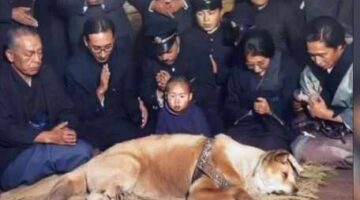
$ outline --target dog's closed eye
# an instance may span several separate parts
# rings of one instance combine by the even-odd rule
[[[287,179],[289,174],[287,173],[289,172],[282,172],[282,175],[283,179]]]

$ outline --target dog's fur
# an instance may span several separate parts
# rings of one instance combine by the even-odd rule
[[[228,188],[220,188],[211,179],[204,175],[191,184],[191,180],[200,154],[206,139],[206,137],[180,134],[178,135],[171,135],[151,136],[118,144],[99,155],[74,171],[63,175],[49,193],[47,199],[56,200],[64,200],[74,196],[89,193],[88,199],[117,199],[126,193],[130,193],[145,199],[162,199],[170,200],[174,199],[205,200],[215,200],[256,199],[258,194],[277,193],[285,193],[290,194],[296,192],[295,172],[303,170],[293,157],[287,152],[282,150],[266,152],[257,148],[241,144],[222,134],[218,135],[214,138],[210,162],[232,185]]]

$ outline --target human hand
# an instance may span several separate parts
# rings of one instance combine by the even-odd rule
[[[260,114],[261,115],[266,114],[270,114],[272,113],[268,102],[265,98],[261,97],[258,97],[255,102],[253,107],[256,113]]]
[[[99,5],[103,3],[103,0],[87,0],[87,4],[92,6],[97,5]]]
[[[50,131],[46,131],[42,132],[35,138],[35,142],[41,143],[45,143],[63,145],[75,145],[77,140],[77,136],[75,131],[67,127],[68,123],[69,122],[61,122],[61,123],[57,125],[52,129]]]
[[[171,8],[171,13],[173,14],[177,12],[185,7],[184,2],[184,0],[172,0],[170,4],[171,4],[170,10]]]
[[[158,86],[159,90],[164,91],[166,87],[168,81],[170,80],[171,76],[172,75],[168,74],[170,73],[164,70],[162,70],[156,74],[156,78],[155,76]]]
[[[102,70],[100,76],[100,83],[98,87],[96,92],[98,97],[100,101],[102,101],[104,97],[107,90],[108,90],[109,82],[111,74],[109,69],[108,64],[104,64],[102,68]]]
[[[38,21],[32,16],[31,12],[31,8],[29,7],[14,7],[16,8],[12,8],[12,19],[17,22],[21,24],[34,27],[38,27]]]
[[[153,0],[151,7],[151,9],[158,13],[166,16],[173,17],[173,14],[171,6],[171,0]]]
[[[322,98],[321,96],[311,96],[309,99],[308,103],[307,108],[309,112],[312,117],[316,117],[322,119],[326,119],[328,118],[328,114],[330,110],[328,108],[325,102]]]
[[[303,111],[303,102],[299,101],[295,99],[293,101],[293,109],[296,113],[297,112]]]
[[[140,127],[143,128],[146,126],[148,119],[148,113],[147,109],[144,104],[142,100],[139,98],[138,97],[139,104],[139,108],[141,112],[141,117],[142,119]]]
[[[209,55],[212,66],[213,73],[216,74],[218,73],[218,66],[212,54]]]

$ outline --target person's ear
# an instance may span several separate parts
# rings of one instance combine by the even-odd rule
[[[5,52],[6,57],[10,63],[13,63],[14,61],[14,54],[13,50],[9,49],[8,48]]]
[[[225,9],[223,8],[221,8],[220,11],[220,15],[221,19],[222,19],[225,13]]]
[[[193,97],[193,93],[191,91],[189,94],[189,101],[192,101]]]
[[[176,36],[176,41],[179,46],[180,46],[180,43],[181,41],[179,36]]]
[[[84,44],[87,48],[88,46],[88,42],[86,37],[84,36],[83,38]]]

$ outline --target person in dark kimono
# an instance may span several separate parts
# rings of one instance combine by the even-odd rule
[[[276,48],[291,56],[301,65],[305,65],[307,58],[303,31],[305,24],[304,16],[291,5],[289,1],[285,0],[251,0],[247,1],[244,1],[240,3],[236,3],[233,11],[230,16],[232,20],[240,24],[244,21],[252,21],[256,27],[267,30],[272,35]]]
[[[85,22],[90,18],[103,16],[108,18],[112,20],[115,25],[116,32],[118,33],[116,37],[128,36],[132,40],[133,31],[129,20],[123,6],[126,0],[56,0],[51,4],[55,4],[56,9],[62,14],[66,21],[67,31],[67,35],[69,42],[70,51],[70,55],[74,55],[84,48],[82,38],[82,33]],[[129,0],[130,3],[134,5],[140,10],[145,10],[150,3],[148,0]],[[116,42],[120,42],[119,40]]]
[[[65,77],[67,90],[75,103],[75,107],[80,115],[81,123],[80,137],[92,144],[97,149],[104,150],[116,143],[139,137],[140,128],[145,126],[147,119],[147,111],[142,102],[137,96],[132,61],[132,53],[127,44],[122,42],[123,46],[116,46],[114,41],[123,38],[116,38],[114,25],[111,20],[103,17],[91,18],[85,23],[83,37],[87,49],[72,58],[69,63]],[[124,41],[129,41],[127,37]]]
[[[160,111],[159,114],[155,133],[160,134],[184,133],[193,134],[202,134],[206,136],[210,137],[210,131],[207,120],[204,114],[200,108],[192,102],[193,94],[190,82],[184,77],[172,77],[168,82],[165,89],[165,100],[166,102],[164,106]]]
[[[198,86],[196,82],[194,85],[195,89],[198,88],[208,87],[212,94],[212,95],[203,92],[204,96],[200,96],[202,93],[197,94],[197,102],[204,110],[208,118],[213,135],[224,131],[222,113],[227,82],[229,76],[230,66],[232,66],[232,58],[234,47],[233,41],[228,37],[229,31],[235,31],[235,27],[231,27],[230,23],[222,22],[223,11],[221,0],[192,0],[192,6],[197,24],[197,26],[192,28],[181,35],[182,41],[182,48],[187,52],[191,52],[190,59],[198,60],[202,65],[195,66],[196,76],[197,80],[202,82]],[[213,97],[214,102],[209,102],[209,97]]]
[[[152,0],[148,2],[151,2],[147,10],[142,11],[140,10],[144,24],[146,24],[149,19],[152,20],[156,19],[162,21],[163,17],[165,16],[165,17],[174,19],[177,23],[177,29],[180,34],[187,30],[188,29],[192,26],[192,18],[191,14],[192,12],[191,5],[189,0]],[[150,19],[150,18],[154,18],[155,19]]]
[[[146,54],[141,65],[141,75],[140,94],[146,106],[149,110],[149,122],[147,128],[147,133],[153,133],[155,130],[156,121],[158,112],[164,105],[164,90],[168,80],[172,77],[179,76],[186,76],[190,81],[190,74],[188,69],[189,63],[192,60],[186,58],[184,52],[180,50],[181,41],[177,31],[177,25],[176,21],[170,19],[164,18],[163,21],[155,20],[148,20],[144,26],[145,30],[146,44],[145,48],[146,50]]]
[[[0,41],[0,48],[1,46],[0,53],[1,53],[0,57],[1,61],[4,57],[6,38],[5,36],[8,30],[15,25],[24,25],[33,27],[37,27],[38,26],[38,22],[34,17],[32,13],[32,2],[34,1],[21,1],[17,0],[13,1],[9,0],[2,0],[4,1],[0,1],[0,36],[1,34]]]
[[[301,67],[286,54],[276,49],[270,34],[264,30],[252,30],[245,35],[240,47],[243,54],[243,67],[235,67],[228,84],[228,94],[225,105],[227,121],[231,126],[227,133],[236,140],[242,143],[255,146],[266,150],[277,149],[289,149],[289,145],[293,136],[287,130],[288,119],[292,116],[292,97],[293,91],[297,88]]]
[[[301,74],[300,81],[300,88],[296,99],[297,111],[306,111],[309,115],[309,120],[317,125],[312,128],[303,126],[297,126],[302,132],[292,144],[292,149],[297,159],[304,161],[331,165],[343,168],[351,168],[353,161],[353,60],[353,45],[347,45],[345,42],[345,30],[337,20],[331,17],[322,16],[314,19],[308,24],[306,37],[308,54],[313,62],[308,65]],[[303,106],[299,105],[301,101]]]
[[[92,154],[92,150],[91,146],[77,139],[77,131],[78,119],[72,108],[71,100],[67,96],[62,85],[53,73],[51,68],[42,64],[43,49],[39,35],[35,29],[22,26],[15,29],[11,29],[8,34],[6,56],[10,63],[5,63],[0,69],[0,150],[1,157],[0,162],[0,185],[3,190],[8,190],[23,184],[31,184],[48,175],[64,173],[70,171],[89,160]]]
[[[59,78],[63,78],[65,68],[68,57],[68,52],[67,39],[65,33],[64,21],[55,8],[55,4],[53,2],[46,0],[15,0],[11,1],[5,0],[0,3],[6,5],[0,5],[0,35],[5,36],[7,30],[11,27],[22,25],[36,27],[41,37],[44,50],[44,63],[54,68],[54,72]],[[7,37],[0,37],[0,41],[0,45],[5,43],[1,41]]]

